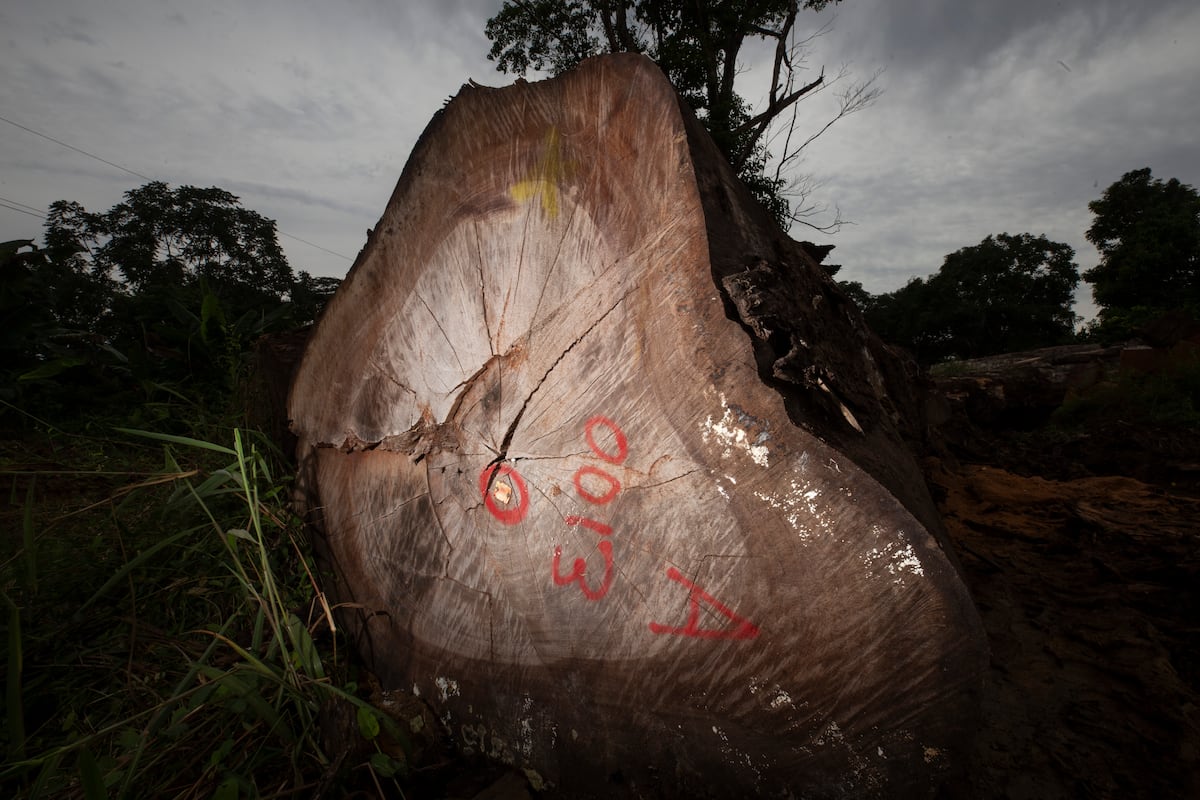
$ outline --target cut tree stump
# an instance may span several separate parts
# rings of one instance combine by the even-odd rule
[[[312,336],[291,391],[289,413],[298,442],[298,500],[333,575],[326,590],[343,606],[340,622],[384,683],[424,698],[461,746],[523,768],[536,789],[568,796],[924,796],[955,771],[973,726],[986,648],[977,614],[938,538],[941,524],[905,438],[920,435],[921,420],[903,371],[817,264],[754,203],[660,71],[641,55],[593,58],[559,79],[498,89],[467,85],[432,121],[416,146],[382,218]]]

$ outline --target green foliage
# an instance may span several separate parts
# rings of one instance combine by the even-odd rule
[[[0,332],[0,402],[11,403],[22,400],[45,411],[55,408],[69,415],[78,408],[80,399],[113,391],[116,383],[122,379],[123,357],[113,349],[105,333],[110,327],[111,305],[115,292],[111,281],[77,269],[69,260],[64,263],[51,259],[47,251],[38,249],[31,239],[0,244],[0,315],[5,323]],[[55,387],[51,392],[41,391],[50,385]]]
[[[531,70],[560,74],[572,68],[585,58],[604,52],[597,28],[601,8],[580,0],[532,0],[527,3],[505,2],[500,11],[486,23],[485,34],[493,42],[489,56],[503,72],[524,75]],[[620,50],[642,51],[641,43],[635,40],[632,47],[621,46]]]
[[[127,192],[124,200],[105,213],[91,213],[75,202],[52,203],[46,222],[45,249],[39,250],[31,239],[0,244],[0,309],[7,323],[0,335],[0,401],[40,408],[41,414],[63,419],[95,407],[92,398],[105,397],[115,409],[137,407],[147,415],[131,423],[154,424],[154,408],[169,396],[186,396],[203,405],[230,396],[245,367],[245,355],[258,335],[312,322],[339,282],[293,273],[278,245],[274,223],[240,206],[236,197],[218,188],[178,187],[155,182]]]
[[[837,281],[838,285],[844,294],[852,300],[860,309],[867,310],[876,302],[876,298],[867,291],[859,281]]]
[[[987,236],[980,244],[947,255],[938,273],[926,279],[914,278],[898,291],[867,299],[858,298],[870,324],[884,340],[911,349],[920,362],[928,364],[951,358],[969,358],[1065,343],[1072,339],[1076,318],[1073,312],[1073,291],[1079,280],[1072,247],[1028,234],[1008,235]]]
[[[221,189],[183,186],[173,190],[163,182],[152,182],[126,193],[125,199],[103,214],[90,214],[74,203],[55,202],[49,210],[46,239],[52,257],[74,258],[94,274],[119,276],[129,291],[136,293],[149,285],[186,282],[204,278],[231,294],[238,292],[262,298],[280,298],[288,293],[295,279],[277,240],[274,222],[240,206],[237,197]]]
[[[1193,357],[1173,364],[1162,371],[1151,373],[1123,371],[1117,380],[1096,385],[1084,393],[1072,396],[1054,413],[1053,422],[1064,429],[1084,428],[1121,423],[1151,427],[1200,429],[1200,358]]]
[[[394,722],[360,698],[332,644],[332,622],[319,595],[314,600],[312,565],[296,521],[285,511],[289,487],[279,477],[269,452],[235,429],[231,446],[164,434],[127,432],[144,441],[73,438],[68,455],[81,469],[30,474],[10,458],[1,473],[15,489],[7,510],[28,519],[25,541],[5,539],[0,554],[0,582],[6,607],[7,662],[0,795],[23,798],[208,796],[250,797],[309,794],[319,781],[329,790],[374,772],[373,788],[385,774],[371,766],[385,744],[406,741]],[[320,735],[319,712],[333,702],[375,722],[360,742],[347,741],[334,753]],[[385,756],[387,775],[403,774],[404,762]],[[120,472],[94,469],[113,459],[128,462]]]
[[[498,13],[486,22],[485,32],[492,44],[489,56],[501,71],[523,75],[532,69],[558,74],[574,67],[584,58],[604,52],[641,52],[656,60],[683,99],[699,116],[746,186],[785,227],[794,219],[785,192],[788,182],[767,173],[767,153],[762,141],[770,122],[817,84],[803,89],[791,83],[794,66],[801,60],[789,40],[799,9],[820,10],[834,0],[727,0],[718,4],[669,0],[506,0]],[[766,112],[752,116],[750,104],[734,90],[742,48],[750,38],[771,41],[777,49],[774,83]]]
[[[1101,263],[1085,272],[1083,278],[1092,284],[1094,300],[1100,308],[1099,323],[1092,333],[1102,339],[1130,338],[1145,323],[1167,311],[1179,309],[1200,313],[1200,192],[1174,178],[1167,181],[1153,178],[1149,167],[1129,172],[1106,189],[1102,197],[1088,205],[1095,218],[1086,235],[1101,253]]]
[[[340,658],[330,610],[319,592],[299,522],[289,512],[290,491],[278,452],[231,426],[232,399],[242,395],[248,349],[261,333],[314,319],[337,282],[291,272],[275,241],[274,224],[242,209],[227,192],[150,184],[104,214],[91,214],[75,203],[56,203],[48,218],[45,250],[26,239],[0,245],[0,307],[8,324],[0,335],[0,475],[9,489],[0,548],[0,635],[6,643],[0,797],[246,797],[352,793],[404,775],[406,738],[391,718],[379,712],[370,735],[323,739],[318,715],[331,706],[376,715],[352,682],[352,666]]]

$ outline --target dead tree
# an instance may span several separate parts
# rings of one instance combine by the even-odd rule
[[[941,524],[904,437],[921,432],[900,368],[819,266],[750,199],[705,133],[651,61],[629,54],[596,58],[558,79],[497,89],[468,85],[435,117],[417,144],[379,223],[314,332],[291,391],[289,413],[298,441],[298,498],[333,574],[329,592],[346,607],[341,620],[383,682],[426,699],[463,747],[520,766],[538,787],[572,796],[922,796],[958,766],[975,716],[986,647],[974,607],[938,539]]]

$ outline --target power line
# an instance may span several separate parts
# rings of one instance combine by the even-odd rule
[[[0,115],[0,121],[66,148],[117,169],[145,180],[150,181],[154,179],[116,163],[109,161],[94,154],[6,118]],[[293,239],[314,248],[347,261],[353,261],[350,257],[336,252],[301,238],[277,229],[279,234],[288,238]],[[41,213],[35,214],[21,209],[8,206],[9,209],[34,216],[43,217]],[[20,206],[25,206],[25,204],[12,201],[5,201]]]
[[[30,211],[35,212],[42,213],[40,208],[19,202],[8,198],[0,197],[0,201],[11,204],[12,205],[19,206]]]
[[[9,204],[0,197],[0,207],[20,213],[35,217],[40,219],[44,218],[44,214],[32,212],[16,206]]]
[[[4,117],[0,116],[1,121],[66,148],[127,173],[148,181],[154,180],[152,178],[100,157],[36,130],[27,127]]]
[[[277,232],[282,236],[298,241],[329,254],[343,259],[349,261],[353,260],[348,257],[306,240],[280,230]]]

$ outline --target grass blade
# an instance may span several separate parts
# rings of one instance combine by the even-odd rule
[[[86,800],[107,800],[108,794],[100,769],[89,748],[85,747],[80,750],[78,758],[78,767],[80,775],[80,780]]]
[[[9,741],[9,761],[23,760],[25,756],[25,736],[22,695],[22,670],[23,664],[21,618],[20,610],[4,592],[3,597],[8,609],[8,649],[6,683],[6,729]]]
[[[230,448],[210,442],[194,438],[128,428],[117,427],[116,430],[125,434],[153,439],[188,447],[192,447],[210,450],[228,455],[237,455],[236,451]]]
[[[24,557],[28,590],[33,594],[37,594],[37,576],[36,539],[33,519],[34,497],[34,492],[36,484],[36,474],[30,480],[26,495],[22,520]]]

